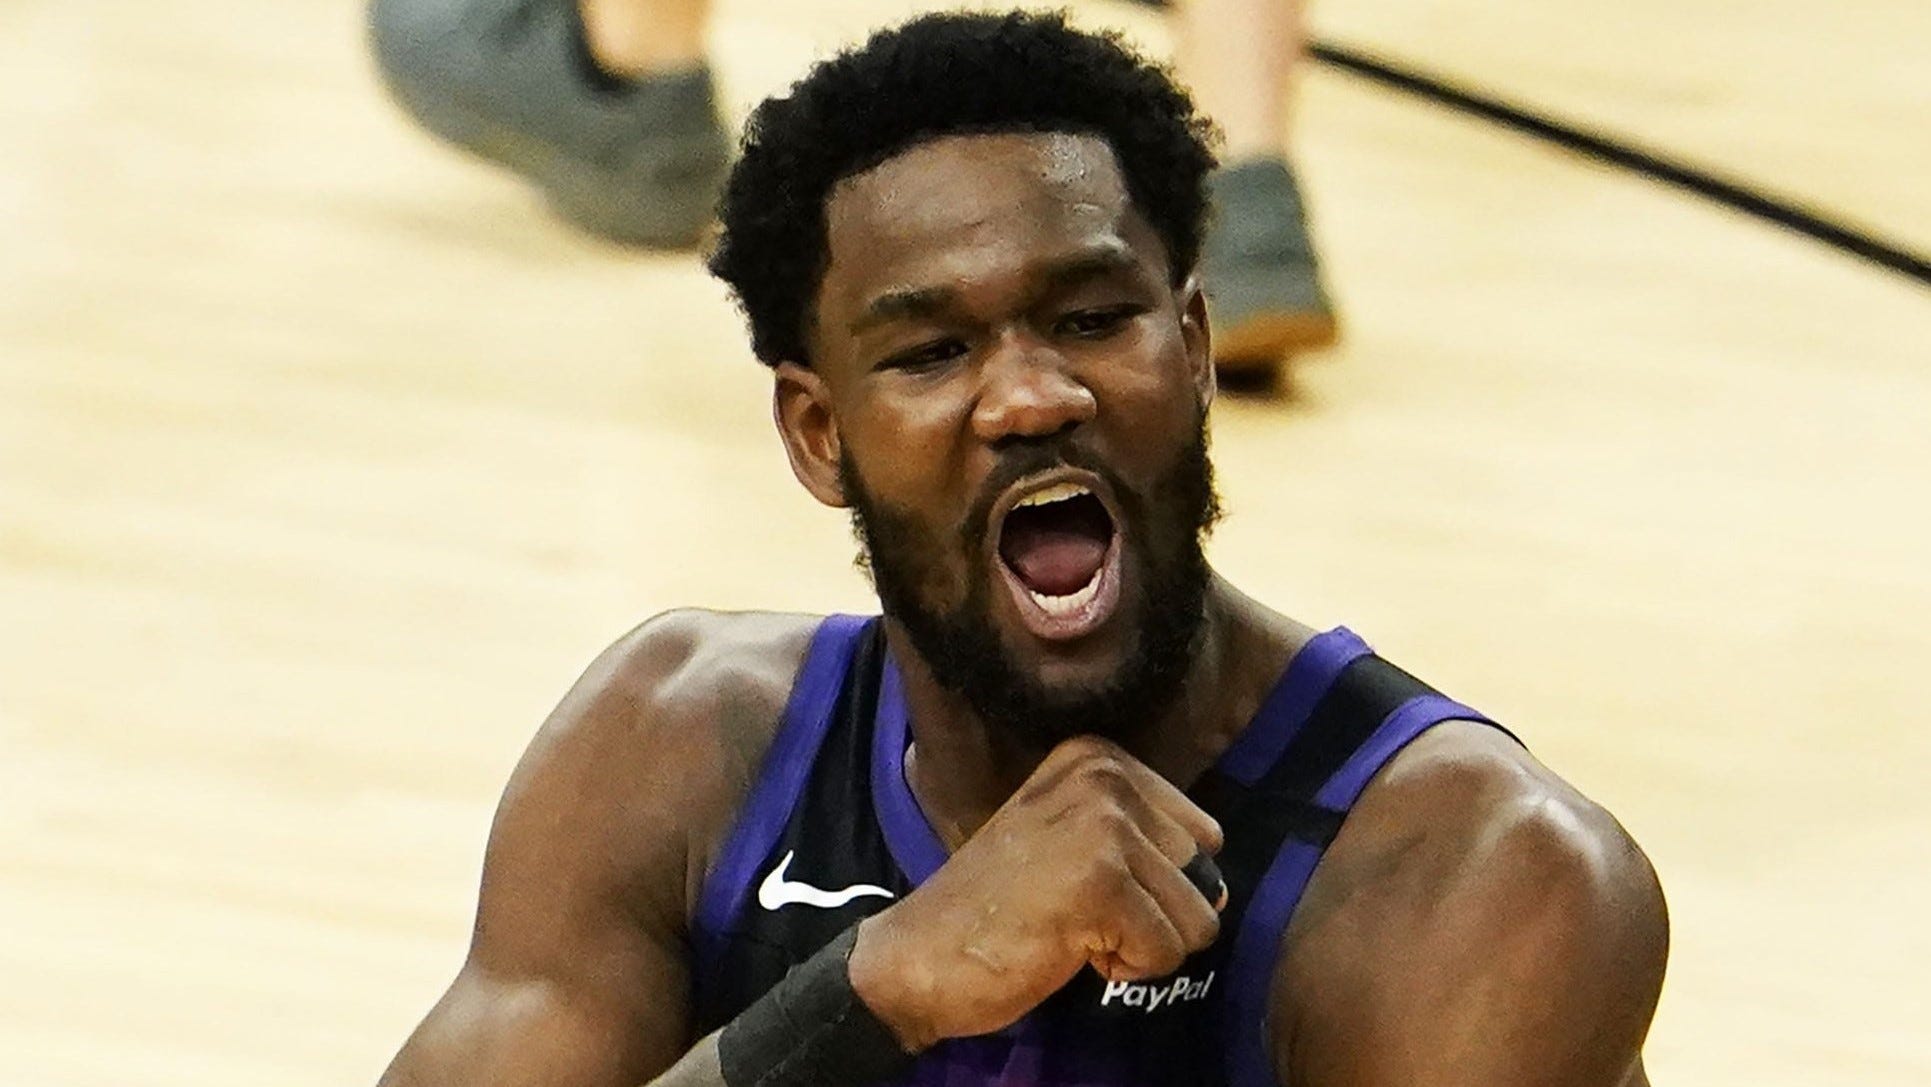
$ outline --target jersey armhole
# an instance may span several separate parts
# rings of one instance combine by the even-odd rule
[[[704,882],[690,927],[700,977],[705,976],[717,960],[723,940],[733,930],[754,877],[779,838],[804,789],[817,754],[829,729],[852,659],[872,618],[835,614],[826,618],[814,633],[772,741],[761,762],[758,774]]]
[[[1285,932],[1332,835],[1325,842],[1290,836],[1283,842],[1266,869],[1244,911],[1231,956],[1222,1025],[1228,1087],[1285,1087],[1275,1076],[1266,1035],[1267,1003]],[[1512,732],[1467,706],[1415,683],[1422,691],[1400,702],[1367,734],[1313,792],[1312,808],[1332,816],[1336,828],[1378,772],[1412,741],[1434,726],[1450,720],[1468,720],[1494,727],[1520,744]]]

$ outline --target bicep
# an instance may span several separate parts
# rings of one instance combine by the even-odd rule
[[[1559,807],[1530,808],[1489,837],[1451,879],[1398,898],[1384,913],[1357,901],[1358,916],[1329,932],[1340,938],[1309,955],[1322,977],[1340,978],[1339,999],[1325,1003],[1296,1001],[1282,1081],[1330,1087],[1389,1084],[1502,1087],[1621,1087],[1645,1083],[1639,1055],[1660,990],[1667,947],[1667,923],[1660,890],[1645,858],[1606,814]]]
[[[500,824],[492,844],[471,952],[457,977],[399,1053],[380,1087],[637,1087],[674,1062],[689,1042],[689,969],[681,938],[655,925],[575,870],[579,863],[506,854]]]
[[[671,776],[684,757],[660,741],[661,730],[640,725],[637,691],[612,681],[602,661],[564,701],[527,751],[507,787],[490,833],[474,932],[466,963],[451,986],[407,1042],[381,1083],[386,1087],[633,1087],[665,1070],[690,1046],[690,975],[683,921],[686,845]]]
[[[499,974],[470,962],[404,1046],[379,1084],[387,1087],[637,1087],[666,1067],[683,1051],[682,969],[666,969],[655,979],[634,976],[633,981],[662,981],[669,999],[652,1002],[577,980]]]

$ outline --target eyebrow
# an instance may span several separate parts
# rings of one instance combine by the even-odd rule
[[[1125,249],[1109,246],[1085,250],[1073,255],[1044,262],[1030,272],[1035,298],[1064,293],[1090,282],[1110,276],[1139,271],[1140,265]],[[855,335],[889,321],[926,319],[942,314],[956,304],[958,292],[948,285],[890,289],[871,300],[848,327],[849,334]]]
[[[877,326],[894,320],[930,318],[952,307],[958,293],[950,287],[921,287],[890,290],[873,299],[849,325],[848,332],[855,335]]]

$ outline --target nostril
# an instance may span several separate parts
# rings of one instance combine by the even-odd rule
[[[1068,419],[1056,428],[1049,431],[1036,430],[1032,431],[1011,431],[994,437],[990,444],[996,450],[1004,450],[1024,446],[1049,444],[1068,435],[1082,424],[1078,419]]]

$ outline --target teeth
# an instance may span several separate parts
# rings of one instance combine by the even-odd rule
[[[1020,508],[1047,504],[1066,500],[1089,494],[1089,488],[1071,482],[1056,484],[1030,494],[1018,502],[1016,508]]]
[[[1040,608],[1055,618],[1069,618],[1075,616],[1096,598],[1102,575],[1097,575],[1082,588],[1070,594],[1059,596],[1051,596],[1028,590],[1029,595]]]

